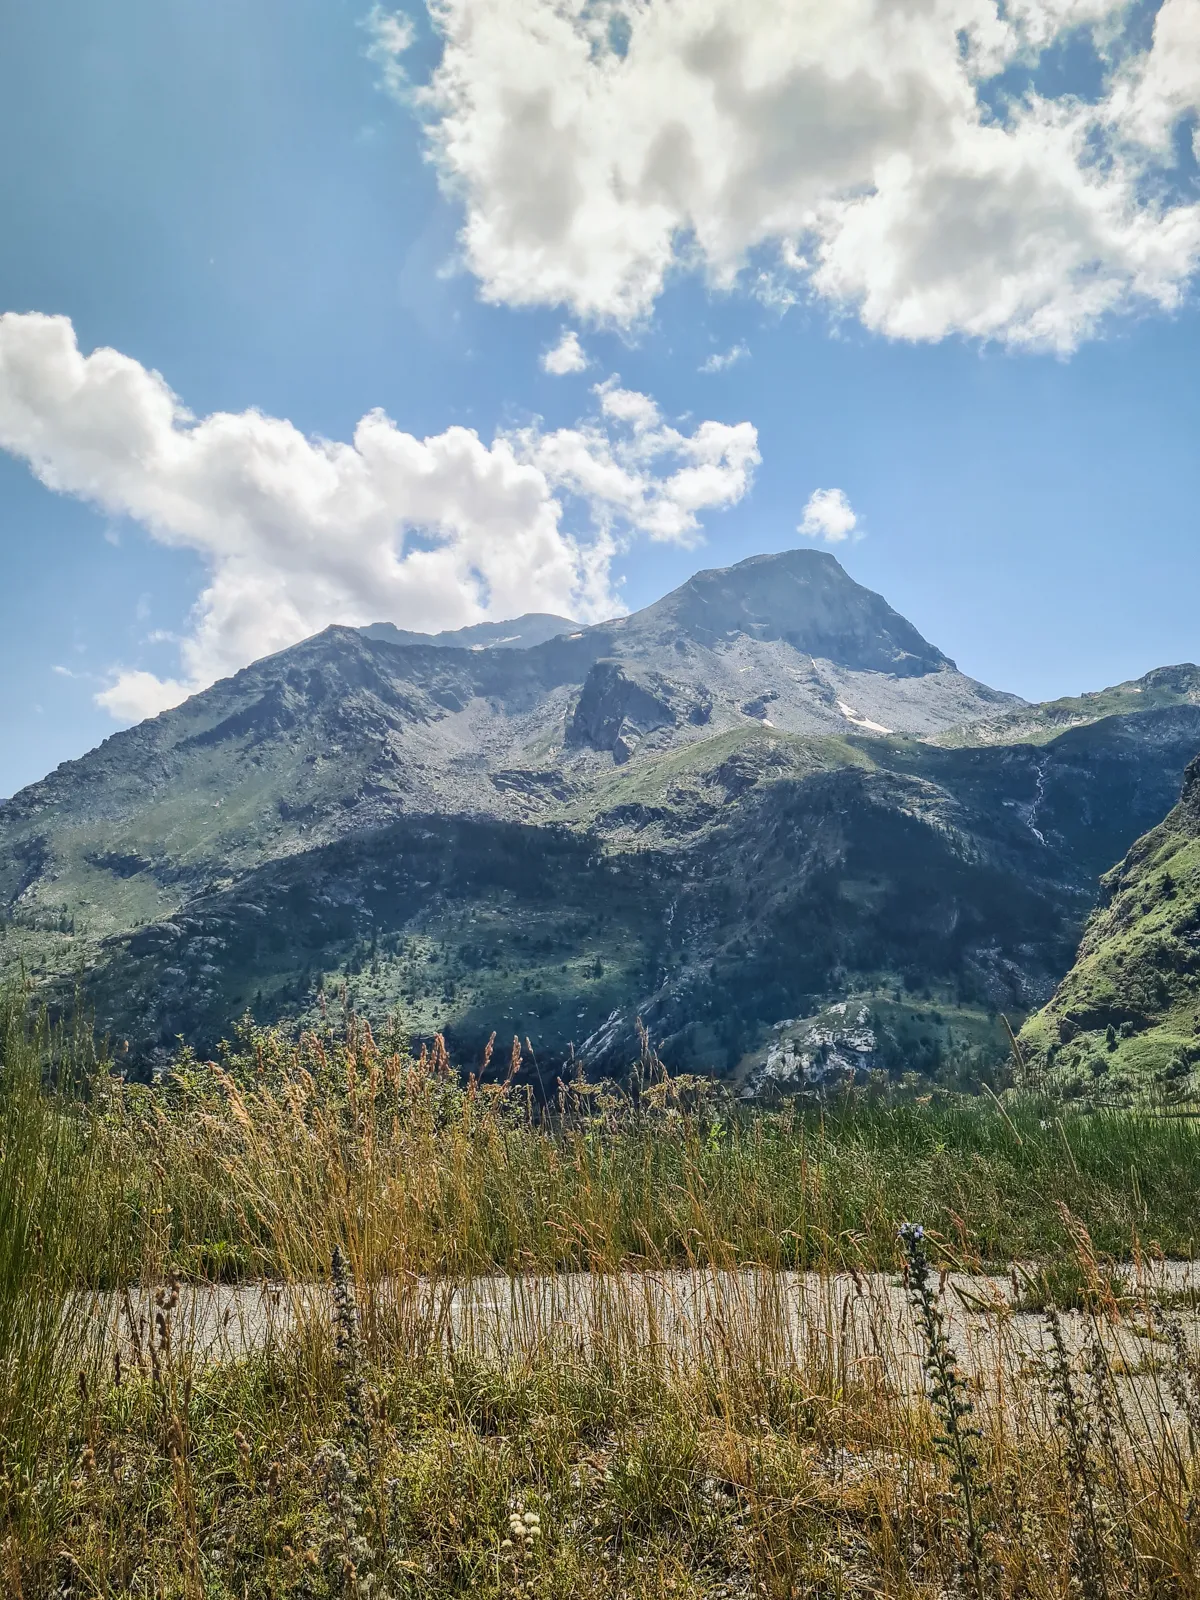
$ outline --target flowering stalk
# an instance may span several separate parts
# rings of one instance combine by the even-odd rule
[[[1055,1403],[1056,1418],[1063,1432],[1065,1443],[1065,1463],[1072,1496],[1072,1541],[1074,1576],[1083,1600],[1107,1600],[1108,1592],[1104,1569],[1103,1544],[1097,1517],[1096,1497],[1091,1466],[1092,1421],[1086,1412],[1076,1391],[1063,1333],[1061,1318],[1056,1308],[1051,1305],[1044,1316],[1050,1339],[1048,1371],[1050,1391]]]
[[[367,1453],[369,1444],[365,1386],[362,1370],[362,1357],[357,1306],[351,1272],[340,1245],[335,1245],[331,1266],[334,1323],[335,1353],[342,1376],[350,1433],[354,1441]]]
[[[970,1571],[976,1595],[982,1600],[989,1564],[984,1544],[984,1527],[977,1504],[977,1486],[982,1480],[976,1442],[981,1436],[979,1428],[969,1421],[974,1409],[966,1394],[966,1383],[958,1369],[955,1354],[945,1333],[943,1314],[930,1280],[931,1270],[924,1248],[924,1227],[920,1224],[904,1223],[898,1231],[907,1259],[907,1287],[924,1346],[922,1363],[929,1385],[929,1400],[944,1430],[934,1440],[951,1463],[951,1480],[959,1493]]]

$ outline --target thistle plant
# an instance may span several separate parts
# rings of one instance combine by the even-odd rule
[[[991,1567],[985,1544],[986,1527],[980,1508],[983,1478],[978,1452],[981,1430],[970,1420],[975,1412],[945,1328],[943,1313],[931,1280],[931,1270],[924,1246],[925,1231],[920,1223],[903,1223],[898,1232],[905,1253],[910,1301],[923,1342],[922,1364],[928,1383],[928,1398],[943,1430],[935,1437],[935,1444],[951,1464],[951,1481],[959,1495],[968,1567],[974,1591],[979,1598],[986,1594]]]
[[[1161,1318],[1162,1331],[1171,1349],[1171,1359],[1166,1368],[1167,1390],[1187,1425],[1189,1454],[1194,1458],[1200,1445],[1200,1360],[1189,1346],[1182,1322],[1177,1314]]]
[[[348,1263],[340,1245],[334,1245],[331,1264],[335,1358],[340,1371],[347,1413],[348,1431],[352,1442],[366,1454],[369,1450],[369,1434],[367,1416],[367,1396],[362,1367],[362,1355],[358,1313],[353,1280]]]
[[[350,1266],[339,1244],[332,1253],[331,1272],[335,1360],[341,1377],[345,1408],[343,1442],[330,1442],[319,1451],[314,1465],[335,1530],[323,1548],[324,1563],[332,1587],[357,1600],[383,1600],[387,1588],[380,1585],[380,1564],[386,1565],[386,1550],[375,1550],[365,1534],[373,1530],[382,1545],[385,1520],[381,1507],[374,1503],[368,1408],[369,1397],[364,1375],[358,1310]]]
[[[1116,1384],[1110,1358],[1097,1327],[1094,1323],[1082,1362],[1089,1381],[1087,1408],[1094,1421],[1097,1452],[1106,1468],[1106,1481],[1110,1484],[1113,1501],[1120,1513],[1120,1520],[1110,1514],[1100,1532],[1105,1533],[1121,1563],[1132,1575],[1134,1591],[1140,1593],[1142,1588],[1133,1531],[1132,1501],[1121,1443],[1130,1433],[1129,1421]]]
[[[1078,1590],[1085,1600],[1107,1600],[1108,1592],[1092,1462],[1092,1420],[1077,1393],[1064,1338],[1061,1317],[1052,1305],[1044,1315],[1050,1342],[1048,1357],[1048,1382],[1064,1444],[1064,1462],[1071,1495],[1071,1545],[1073,1573]]]

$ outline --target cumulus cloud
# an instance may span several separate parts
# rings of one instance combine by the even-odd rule
[[[143,669],[124,669],[114,674],[114,680],[107,688],[96,693],[94,697],[95,703],[121,723],[136,723],[181,703],[198,688],[205,686],[201,682],[187,683],[175,678],[161,678]]]
[[[510,436],[522,459],[536,466],[550,482],[591,506],[593,516],[606,530],[625,525],[657,540],[693,545],[700,541],[700,511],[731,506],[744,497],[760,459],[756,429],[748,422],[731,425],[705,420],[688,436],[666,423],[656,403],[648,396],[622,387],[616,375],[595,388],[600,414],[595,420],[547,434],[531,428]]]
[[[0,447],[25,460],[44,485],[140,523],[160,542],[199,551],[210,574],[180,648],[180,674],[163,679],[143,670],[120,671],[98,701],[123,721],[152,714],[260,656],[285,647],[329,624],[386,621],[430,631],[539,609],[592,620],[621,609],[610,586],[610,560],[634,534],[691,543],[698,537],[700,512],[733,504],[746,492],[759,457],[754,426],[704,421],[686,435],[665,422],[651,398],[621,388],[616,378],[596,388],[596,414],[570,429],[547,431],[536,425],[497,435],[490,445],[462,426],[419,440],[376,409],[360,419],[350,443],[308,438],[289,422],[257,411],[193,418],[159,375],[111,348],[82,354],[68,318],[11,313],[0,316]]]
[[[858,519],[844,491],[839,488],[822,489],[818,488],[811,496],[804,509],[803,516],[797,530],[802,535],[823,540],[828,543],[840,543],[849,538],[858,529]]]
[[[1140,35],[1141,9],[1121,0],[760,0],[428,0],[445,49],[431,81],[414,91],[444,183],[464,203],[463,253],[489,301],[565,305],[579,316],[631,325],[648,314],[672,271],[700,267],[715,286],[731,287],[741,276],[778,307],[811,294],[889,337],[931,341],[955,333],[1024,346],[1071,350],[1113,312],[1176,306],[1200,260],[1200,203],[1177,163],[1176,129],[1200,107],[1200,0],[1163,0],[1148,45]],[[1094,97],[1037,91],[1040,59],[1070,35],[1091,41],[1102,86]]]
[[[698,370],[705,374],[715,374],[724,371],[749,356],[748,346],[743,342],[738,342],[725,352],[714,352],[701,364]]]
[[[590,363],[575,330],[565,329],[556,345],[543,353],[541,363],[543,370],[552,375],[562,376],[584,371]]]
[[[1137,140],[1156,151],[1165,161],[1171,158],[1174,133],[1184,119],[1191,119],[1191,141],[1195,158],[1200,162],[1200,127],[1196,119],[1200,109],[1200,0],[1165,0],[1155,18],[1153,49],[1145,56],[1136,56],[1122,64],[1113,97],[1116,114]]]

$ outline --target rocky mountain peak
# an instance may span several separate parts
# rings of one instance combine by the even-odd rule
[[[623,633],[631,642],[644,636],[682,636],[711,649],[740,634],[761,641],[783,641],[800,651],[851,670],[880,672],[908,678],[955,667],[953,663],[879,595],[854,581],[831,554],[810,548],[752,557],[728,568],[703,570],[656,603],[607,628]]]

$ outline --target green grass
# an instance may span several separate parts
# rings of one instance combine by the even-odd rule
[[[103,1067],[93,1053],[90,1033],[77,1025],[53,1030],[44,1019],[30,1016],[22,994],[0,996],[0,1467],[11,1488],[29,1482],[45,1417],[55,1406],[63,1372],[85,1357],[90,1335],[75,1292],[114,1274],[117,1265],[105,1255],[121,1234],[104,1223],[117,1214],[116,1171],[103,1160],[108,1147],[95,1114],[82,1096]]]
[[[1027,1022],[1021,1036],[1031,1058],[1059,1092],[1082,1100],[1155,1098],[1165,1103],[1194,1103],[1200,1083],[1200,960],[1195,946],[1200,917],[1200,770],[1194,762],[1187,771],[1183,800],[1160,825],[1146,834],[1105,878],[1106,902],[1088,922],[1076,961],[1047,1006]]]
[[[787,1267],[891,1268],[896,1262],[895,1228],[918,1216],[954,1259],[995,1264],[1052,1257],[1072,1248],[1063,1208],[1088,1229],[1097,1251],[1122,1258],[1139,1246],[1191,1257],[1198,1232],[1193,1198],[1200,1188],[1200,1124],[1131,1109],[1072,1115],[1056,1102],[1010,1095],[1002,1112],[990,1101],[855,1092],[822,1105],[791,1102],[776,1111],[742,1107],[704,1080],[658,1077],[638,1096],[571,1084],[540,1108],[528,1057],[511,1086],[468,1087],[412,1061],[399,1037],[376,1041],[365,1023],[291,1039],[279,1032],[248,1029],[215,1066],[183,1057],[155,1088],[108,1081],[65,1124],[87,1130],[122,1187],[120,1212],[97,1220],[110,1270],[131,1279],[174,1261],[203,1275],[218,1260],[224,1277],[317,1277],[343,1231],[347,1196],[370,1222],[371,1249],[413,1271],[450,1274],[721,1262]]]
[[[767,777],[792,778],[848,767],[870,770],[874,765],[871,752],[877,742],[830,735],[800,735],[756,728],[739,728],[708,736],[663,753],[647,752],[636,761],[594,779],[585,797],[562,805],[562,819],[585,825],[622,805],[674,805],[698,797],[724,764],[740,755],[764,769]]]

